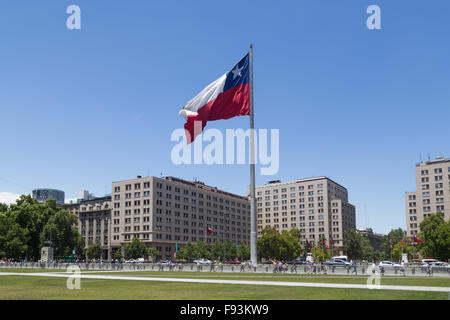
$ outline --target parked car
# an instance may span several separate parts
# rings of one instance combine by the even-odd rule
[[[211,260],[205,259],[198,259],[194,260],[194,263],[205,264],[211,264],[212,262]]]
[[[433,271],[434,272],[447,272],[450,270],[450,266],[448,263],[436,261],[437,262],[431,262],[428,264],[424,264],[419,268],[423,271],[426,272],[428,266],[429,264]]]
[[[398,264],[388,261],[381,261],[378,266],[381,268],[382,266],[385,269],[390,269],[401,268],[401,266],[402,265]]]
[[[295,263],[297,265],[305,264],[306,263],[304,259],[296,259],[288,261],[285,263],[289,264],[293,264]]]
[[[349,266],[350,264],[349,262],[339,259],[331,259],[330,261],[327,261],[323,264],[327,265],[332,266]]]

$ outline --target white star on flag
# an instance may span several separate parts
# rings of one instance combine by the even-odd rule
[[[236,68],[232,70],[233,76],[233,80],[236,78],[234,77],[241,76],[241,72],[243,68],[243,66],[240,68],[239,69],[237,65]]]

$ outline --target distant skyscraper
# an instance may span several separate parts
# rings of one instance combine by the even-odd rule
[[[44,188],[39,188],[41,189],[34,189],[32,192],[32,197],[36,199],[39,203],[42,203],[50,199],[55,199],[57,203],[57,204],[62,205],[64,204],[65,198],[65,194],[64,192],[60,190]]]

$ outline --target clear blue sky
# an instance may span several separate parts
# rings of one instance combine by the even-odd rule
[[[185,123],[178,113],[182,106],[208,84],[230,69],[248,50],[249,42],[254,44],[255,123],[257,128],[280,128],[280,171],[276,177],[257,176],[257,185],[273,179],[289,180],[324,175],[347,187],[351,203],[356,205],[358,227],[369,226],[384,234],[392,228],[405,227],[404,191],[415,190],[414,166],[420,160],[439,155],[450,157],[449,121],[450,117],[450,26],[448,1],[287,1],[127,1],[75,0],[29,1],[17,0],[0,2],[0,192],[29,193],[34,187],[50,187],[64,190],[67,198],[74,198],[78,189],[87,189],[99,196],[110,191],[111,181],[132,178],[138,175],[171,175],[189,179],[196,177],[210,185],[244,195],[249,179],[249,166],[175,166],[170,162],[171,132]],[[82,30],[66,29],[66,8],[72,4],[80,5],[82,12]],[[380,5],[382,30],[368,30],[366,8],[372,4]],[[224,121],[210,122],[208,128],[248,128],[248,116]]]

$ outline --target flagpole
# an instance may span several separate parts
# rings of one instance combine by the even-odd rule
[[[250,240],[251,246],[251,261],[253,266],[257,266],[257,244],[256,209],[255,186],[255,165],[254,142],[254,117],[253,94],[253,46],[254,45],[250,44],[249,63],[249,77],[250,85],[249,89],[250,101],[250,163],[250,194],[251,228]]]

